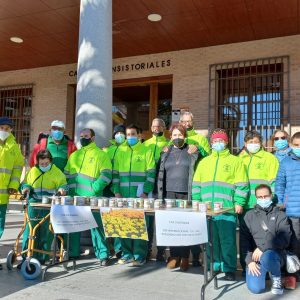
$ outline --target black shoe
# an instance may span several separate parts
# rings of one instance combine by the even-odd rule
[[[111,261],[107,258],[103,259],[100,259],[100,265],[104,267],[104,266],[108,266],[110,262]]]
[[[157,253],[156,257],[156,261],[159,262],[165,262],[166,260],[163,254],[159,253]]]
[[[198,260],[193,260],[192,262],[192,266],[195,267],[200,267],[201,265],[200,261]]]
[[[2,264],[0,264],[0,271],[3,270]]]
[[[122,250],[119,250],[119,251],[115,253],[116,258],[120,259],[122,256]]]
[[[266,275],[265,279],[267,280],[271,280],[269,272],[267,272]]]
[[[224,280],[229,281],[235,281],[235,273],[233,272],[225,272]]]

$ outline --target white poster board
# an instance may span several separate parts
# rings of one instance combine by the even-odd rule
[[[206,215],[205,213],[193,212],[165,211],[161,211],[157,210],[155,214],[156,234],[157,246],[187,246],[201,244],[208,242]]]
[[[79,232],[98,227],[98,226],[94,218],[90,207],[88,206],[61,205],[52,205],[51,207],[50,218],[54,232],[57,233],[66,233]]]

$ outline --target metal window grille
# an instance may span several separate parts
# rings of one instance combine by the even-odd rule
[[[230,147],[233,153],[237,153],[243,146],[243,141],[246,131],[254,129],[261,133],[264,139],[264,147],[271,149],[270,137],[276,129],[284,128],[290,132],[290,107],[289,102],[290,98],[289,75],[289,56],[276,57],[264,58],[253,60],[222,63],[210,65],[209,86],[209,130],[217,127],[226,129],[230,135]]]
[[[30,127],[32,111],[33,85],[29,84],[30,85],[20,85],[16,86],[0,87],[0,116],[6,116],[12,119],[14,123],[13,133],[15,137],[17,142],[20,146],[24,156],[29,156],[30,138]]]

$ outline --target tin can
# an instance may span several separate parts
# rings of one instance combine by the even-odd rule
[[[166,208],[172,208],[176,205],[174,205],[175,201],[174,199],[165,199],[166,204]]]
[[[74,196],[74,205],[79,206],[84,206],[85,204],[85,199],[86,201],[85,197],[81,196]]]
[[[162,200],[160,199],[156,199],[154,202],[154,209],[158,209],[162,207]]]
[[[152,209],[154,208],[154,203],[155,199],[153,198],[148,198],[149,202],[149,208]]]
[[[117,207],[122,208],[124,203],[123,204],[123,200],[121,199],[117,199]]]
[[[198,205],[200,213],[201,212],[207,212],[207,207],[206,203],[199,203]]]
[[[130,198],[128,198],[127,201],[127,207],[129,208],[133,208],[134,206],[134,199]]]
[[[74,204],[73,199],[71,196],[62,196],[61,199],[61,205],[72,205]]]
[[[60,197],[56,196],[53,196],[52,199],[52,204],[55,205],[60,205],[61,204]]]
[[[150,207],[150,201],[148,199],[144,199],[144,209],[149,209]]]
[[[116,199],[114,198],[110,198],[109,201],[109,207],[116,207]]]
[[[48,196],[43,196],[42,199],[42,204],[47,204],[51,203],[51,198],[47,197]]]
[[[98,205],[98,199],[99,201],[98,197],[90,197],[90,206],[95,207],[99,206]]]
[[[211,210],[212,208],[212,201],[205,201],[204,203],[206,204],[207,208],[207,210]]]
[[[104,207],[104,198],[98,198],[98,201],[97,206],[100,207]]]
[[[84,201],[85,204],[83,205],[88,205],[89,207],[90,203],[90,197],[83,197],[85,198]]]
[[[103,207],[108,207],[109,205],[109,198],[103,197]]]
[[[196,211],[198,211],[199,207],[199,202],[197,201],[192,201],[192,209]]]
[[[218,211],[221,210],[221,203],[219,202],[214,202],[214,211]]]

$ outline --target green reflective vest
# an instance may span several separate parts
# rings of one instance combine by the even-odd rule
[[[209,143],[207,139],[207,138],[202,135],[197,133],[194,128],[190,130],[187,130],[187,135],[186,140],[185,140],[187,144],[192,144],[196,145],[199,149],[199,152],[202,157],[208,156],[211,152]]]
[[[112,170],[111,162],[109,156],[94,143],[96,142],[93,142],[88,145],[72,153],[69,159],[65,168],[65,173],[67,178],[69,190],[70,195],[89,196],[102,196],[103,190],[111,181],[112,174],[111,170]]]
[[[241,159],[231,154],[229,150],[226,149],[218,153],[214,149],[211,155],[202,159],[198,165],[194,174],[192,188],[192,199],[202,201],[223,202],[223,207],[233,208],[230,212],[233,212],[234,205],[240,205],[245,207],[249,190],[249,183],[245,167]]]
[[[277,158],[272,154],[262,149],[256,153],[251,155],[245,150],[241,152],[239,156],[242,160],[246,168],[250,184],[250,190],[249,199],[247,203],[246,209],[252,208],[256,205],[255,188],[260,184],[266,184],[270,185],[273,193],[275,189],[275,181],[279,167],[279,163]]]
[[[27,174],[23,183],[22,182],[21,190],[27,187],[30,189],[31,195],[33,198],[41,200],[43,196],[54,196],[58,189],[62,188],[67,190],[67,183],[65,175],[63,173],[56,165],[52,164],[51,168],[48,172],[43,172],[36,166],[31,168]]]
[[[137,190],[139,186],[143,187],[143,192],[148,193],[152,191],[154,187],[155,177],[155,163],[154,159],[153,152],[150,150],[139,141],[137,144],[131,147],[129,145],[127,151],[119,151],[115,157],[114,167],[113,174],[113,182],[112,189],[113,193],[121,193],[122,197],[137,197]]]
[[[168,145],[169,141],[167,140],[165,136],[153,136],[153,137],[145,141],[143,144],[149,149],[153,152],[155,161],[156,162],[159,160],[161,152],[164,147]]]
[[[8,188],[18,189],[20,183],[20,179],[22,171],[24,164],[24,159],[18,145],[15,140],[14,135],[10,134],[3,144],[0,144],[0,204],[7,204],[9,199]]]

